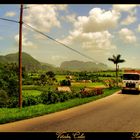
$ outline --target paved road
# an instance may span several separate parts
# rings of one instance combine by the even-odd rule
[[[83,132],[90,131],[94,132],[98,131],[102,132],[123,131],[123,132],[127,131],[140,131],[140,95],[124,94],[122,94],[116,93],[112,95],[103,99],[99,99],[99,100],[76,107],[63,111],[43,116],[16,122],[2,125],[0,125],[0,132],[3,131],[36,131],[58,132],[61,131],[79,131]]]

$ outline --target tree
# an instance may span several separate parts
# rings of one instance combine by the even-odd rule
[[[7,64],[3,65],[3,66],[0,70],[1,70],[0,77],[0,88],[4,90],[8,93],[8,96],[18,96],[18,67],[16,63],[11,63]]]
[[[41,74],[39,79],[38,80],[38,84],[40,84],[44,86],[47,84],[49,85],[53,85],[56,80],[55,75],[52,71],[49,71],[44,74]]]
[[[121,55],[119,53],[117,56],[113,55],[113,58],[108,58],[108,60],[113,62],[116,66],[116,71],[115,69],[116,73],[116,82],[118,79],[118,69],[119,71],[118,63],[122,63],[126,61],[123,59],[121,59]],[[118,81],[117,84],[118,86]]]
[[[54,72],[50,71],[46,72],[46,75],[51,78],[54,78],[55,76]]]
[[[47,84],[47,78],[45,74],[41,74],[40,79],[40,84],[44,86]]]
[[[47,80],[48,78],[47,82],[49,85],[53,85],[55,81],[57,81],[55,77],[55,73],[51,71],[47,71],[49,72],[46,72]]]

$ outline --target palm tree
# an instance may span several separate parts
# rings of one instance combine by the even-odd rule
[[[116,66],[116,82],[118,78],[118,72],[119,68],[118,63],[122,63],[126,61],[124,59],[120,59],[121,57],[121,55],[119,53],[117,56],[113,55],[113,58],[108,58],[108,60],[113,62]],[[118,86],[118,81],[117,84]]]

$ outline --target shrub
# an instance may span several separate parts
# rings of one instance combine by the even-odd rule
[[[40,96],[36,96],[30,95],[28,96],[23,96],[23,107],[28,106],[40,104],[42,103],[41,97]]]
[[[70,80],[62,80],[61,82],[60,80],[60,85],[63,86],[71,86],[71,84]]]
[[[7,107],[7,106],[9,99],[7,92],[3,90],[0,90],[0,107]]]
[[[82,89],[80,92],[82,98],[89,97],[97,95],[102,94],[102,90],[93,89],[91,90]]]
[[[49,89],[48,91],[43,91],[40,96],[41,96],[42,103],[45,104],[49,104],[54,103],[54,98],[56,98],[52,96],[55,96],[53,91]]]
[[[105,80],[102,80],[102,83],[109,88],[112,88],[117,86],[117,81],[114,79],[109,79]]]
[[[94,91],[95,91],[95,95],[98,95],[103,94],[103,88],[95,88]]]
[[[18,107],[18,97],[12,96],[14,97],[10,97],[9,102],[7,107],[11,108],[15,108]]]

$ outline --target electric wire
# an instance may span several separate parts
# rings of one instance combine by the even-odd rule
[[[97,61],[96,62],[98,61],[94,59],[93,58],[82,53],[74,49],[63,43],[59,41],[57,41],[57,40],[42,32],[36,29],[30,25],[27,24],[23,22],[23,26],[24,25],[30,28],[34,31],[52,40],[59,44],[60,44],[65,47],[79,54],[80,55],[85,57],[93,61]]]
[[[52,40],[57,43],[60,44],[70,50],[82,56],[91,60],[99,63],[99,62],[91,57],[84,54],[79,51],[74,49],[63,43],[59,41],[58,41],[52,37],[40,31],[28,24],[24,22],[23,21],[23,25],[27,27],[40,34],[50,39],[51,40]],[[15,20],[4,18],[0,18],[0,20],[3,20],[16,23],[18,23],[20,22]]]

